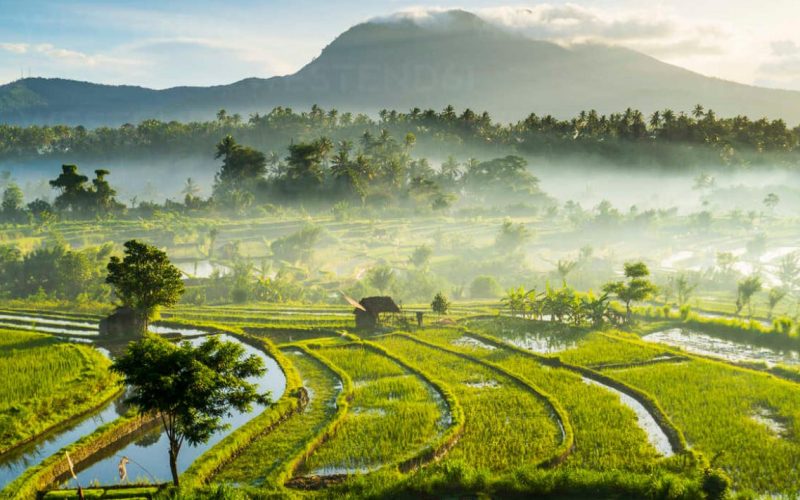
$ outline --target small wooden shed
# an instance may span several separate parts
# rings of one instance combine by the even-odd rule
[[[356,325],[359,328],[374,328],[381,324],[382,315],[400,313],[401,310],[391,297],[385,296],[377,296],[373,297],[362,298],[358,304],[362,307],[354,309]]]

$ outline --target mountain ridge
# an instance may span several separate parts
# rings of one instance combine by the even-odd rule
[[[61,79],[30,78],[0,86],[0,122],[22,124],[116,125],[137,122],[149,118],[187,120],[211,119],[219,108],[244,114],[267,111],[275,106],[308,107],[314,104],[357,112],[374,113],[381,109],[442,108],[447,105],[488,112],[501,121],[518,121],[533,112],[564,118],[592,108],[604,114],[632,107],[647,113],[667,108],[687,112],[696,104],[701,104],[723,116],[743,114],[756,118],[764,116],[800,123],[800,92],[756,87],[704,76],[626,48],[598,45],[580,45],[565,47],[547,41],[533,40],[491,24],[466,11],[447,11],[425,21],[402,18],[370,21],[353,26],[329,43],[320,54],[294,74],[267,78],[248,78],[226,85],[206,87],[182,86],[159,90],[133,85],[116,86]]]

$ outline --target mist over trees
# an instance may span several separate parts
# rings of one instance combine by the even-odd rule
[[[314,106],[308,111],[297,112],[289,108],[277,107],[265,114],[255,113],[246,119],[220,111],[215,121],[182,123],[146,120],[138,124],[90,129],[80,126],[32,126],[0,125],[0,159],[12,160],[52,158],[58,161],[90,159],[103,160],[126,157],[154,159],[165,156],[210,156],[221,138],[230,135],[264,153],[268,164],[272,162],[270,153],[283,150],[287,144],[293,144],[290,176],[310,174],[322,158],[313,158],[320,146],[328,153],[342,154],[342,142],[368,150],[374,146],[362,142],[366,133],[380,145],[380,137],[384,130],[407,148],[410,133],[422,153],[430,156],[446,146],[450,154],[471,155],[481,152],[502,156],[507,154],[536,155],[552,158],[586,155],[618,163],[668,166],[675,169],[698,164],[729,166],[768,163],[793,164],[800,146],[800,129],[780,120],[740,116],[721,118],[714,111],[699,105],[692,110],[662,110],[647,116],[632,108],[605,116],[589,109],[568,120],[532,113],[524,120],[507,124],[494,121],[489,114],[468,109],[458,112],[450,105],[440,111],[416,108],[406,112],[382,110],[376,119],[365,115]],[[249,151],[236,152],[241,160]],[[358,153],[351,158],[347,161],[358,162]]]

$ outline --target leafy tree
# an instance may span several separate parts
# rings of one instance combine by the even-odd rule
[[[777,287],[779,288],[771,288],[768,293],[768,319],[771,319],[773,314],[774,309],[780,301],[781,301],[787,296],[787,292],[785,289]]]
[[[765,196],[763,203],[770,211],[774,211],[781,199],[774,193],[770,193]]]
[[[90,194],[93,201],[92,205],[95,213],[103,215],[124,209],[124,206],[116,200],[116,190],[111,187],[105,177],[111,173],[108,170],[100,169],[95,171],[96,178],[92,180],[93,188]]]
[[[255,191],[259,182],[267,172],[266,161],[264,154],[252,148],[238,144],[232,136],[228,135],[218,145],[215,158],[223,160],[223,164],[215,177],[215,182],[213,190],[213,198],[222,206],[236,210],[246,209],[253,200]]]
[[[751,303],[752,297],[762,289],[762,282],[760,277],[756,275],[752,275],[738,282],[737,289],[736,312],[737,317],[745,306],[748,306],[749,315],[752,316],[752,307]]]
[[[295,233],[274,240],[271,244],[271,248],[274,258],[289,262],[307,262],[312,259],[316,245],[322,233],[321,228],[311,225],[306,225],[302,229]]]
[[[447,298],[443,293],[439,292],[435,296],[431,304],[431,310],[441,316],[447,314],[450,306],[450,303]]]
[[[367,280],[370,285],[379,290],[380,294],[385,294],[390,289],[396,278],[394,271],[390,266],[384,265],[377,266],[370,269],[367,274]]]
[[[130,393],[127,402],[135,406],[141,414],[156,413],[160,418],[169,442],[169,460],[174,486],[180,485],[176,459],[184,442],[194,445],[205,443],[215,432],[229,427],[222,419],[231,416],[233,409],[242,412],[249,411],[254,402],[265,404],[269,403],[269,396],[258,393],[256,384],[246,381],[248,377],[262,376],[265,372],[262,359],[255,355],[244,357],[245,351],[242,346],[210,337],[197,347],[185,342],[177,346],[157,336],[148,335],[142,339],[129,345],[124,354],[115,360],[112,369],[122,375]]]
[[[54,205],[58,210],[70,211],[78,213],[82,211],[85,207],[87,189],[85,185],[89,179],[85,176],[79,173],[77,165],[68,165],[66,164],[62,166],[62,172],[56,179],[49,181],[50,185],[59,191],[59,195],[55,199]]]
[[[681,307],[687,304],[692,294],[699,284],[695,283],[690,283],[688,276],[684,273],[680,273],[675,277],[674,286],[677,297],[678,306]]]
[[[51,204],[44,200],[38,198],[27,205],[27,209],[30,213],[34,220],[44,224],[51,221],[54,217],[54,210]]]
[[[180,270],[171,264],[165,252],[136,240],[130,240],[124,244],[126,256],[121,260],[116,256],[112,256],[107,266],[108,272],[106,282],[114,287],[115,293],[124,306],[131,308],[139,317],[143,326],[143,335],[147,330],[149,322],[156,314],[160,307],[170,307],[177,303],[184,291],[184,286]]]
[[[470,285],[470,297],[477,299],[495,298],[499,296],[501,292],[500,286],[494,278],[490,276],[479,276],[474,279]]]
[[[3,192],[2,201],[2,215],[4,220],[11,222],[21,222],[25,219],[24,204],[24,196],[22,191],[16,183],[10,182]]]
[[[433,252],[432,248],[427,245],[422,245],[414,249],[408,261],[418,268],[425,268],[428,264],[432,256]]]
[[[632,311],[631,308],[631,303],[645,300],[655,293],[657,287],[647,278],[650,274],[649,270],[645,263],[641,262],[629,262],[624,264],[624,274],[628,281],[622,281],[607,283],[603,288],[604,292],[614,295],[625,304],[626,310],[626,319],[630,321]]]
[[[525,243],[531,236],[530,232],[523,223],[515,224],[510,220],[505,220],[502,224],[496,239],[496,245],[500,250],[507,251],[514,251]]]

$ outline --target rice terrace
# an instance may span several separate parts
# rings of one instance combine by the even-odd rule
[[[432,5],[399,2],[228,2],[224,10],[210,2],[9,1],[0,18],[0,276],[0,499],[108,499],[223,500],[306,498],[800,499],[800,70],[800,37],[784,20],[798,18],[800,7],[790,2],[770,13],[741,0],[702,3],[669,0],[648,11],[625,1],[501,5],[483,0]]]

